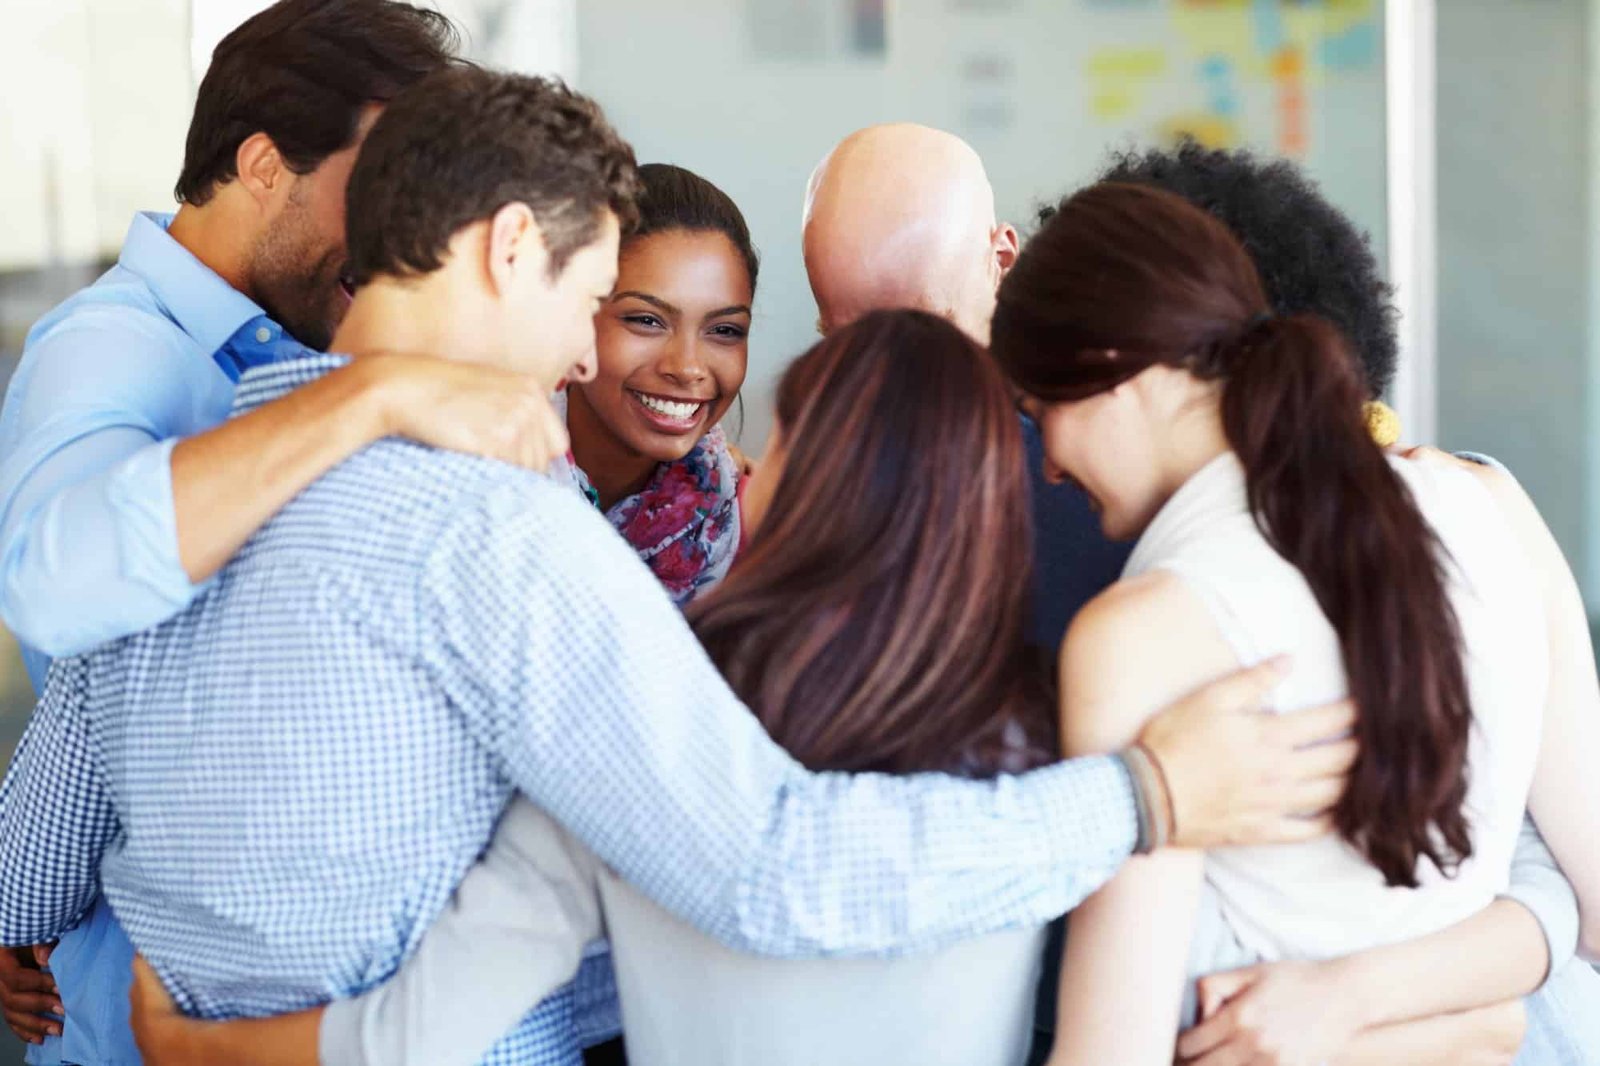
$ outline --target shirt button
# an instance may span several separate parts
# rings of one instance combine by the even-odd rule
[[[267,326],[260,326],[255,333],[255,338],[258,343],[264,344],[269,342],[272,337],[272,332]]]

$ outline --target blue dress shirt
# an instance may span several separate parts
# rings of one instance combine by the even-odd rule
[[[592,508],[554,481],[510,466],[390,440],[365,449],[311,486],[260,531],[188,610],[162,626],[58,664],[0,795],[0,943],[29,943],[67,926],[94,895],[96,877],[137,944],[185,1008],[207,1018],[282,1012],[362,990],[386,978],[407,957],[482,848],[513,789],[521,789],[638,888],[718,939],[745,950],[789,956],[917,951],[1057,916],[1101,885],[1132,852],[1136,823],[1130,778],[1116,757],[1086,758],[999,781],[809,773],[778,747],[732,694],[650,572]],[[306,357],[250,371],[241,382],[236,411],[252,410],[340,364],[333,357]],[[549,1033],[517,1031],[511,1062],[552,1061]]]
[[[227,416],[237,378],[245,369],[305,351],[261,310],[166,234],[170,216],[141,213],[133,220],[116,267],[39,320],[31,332],[0,412],[0,616],[20,641],[30,677],[40,689],[50,656],[73,654],[163,621],[182,610],[196,593],[178,558],[169,458],[175,439],[212,428]],[[59,945],[51,963],[68,1011],[64,1038],[28,1049],[30,1063],[84,1063],[93,1066],[138,1066],[127,1023],[127,995],[132,949],[107,907],[97,906]]]

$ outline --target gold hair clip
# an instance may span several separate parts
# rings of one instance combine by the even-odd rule
[[[1363,413],[1367,428],[1375,442],[1382,448],[1390,448],[1399,442],[1401,435],[1401,424],[1398,414],[1382,401],[1373,400],[1364,404]]]

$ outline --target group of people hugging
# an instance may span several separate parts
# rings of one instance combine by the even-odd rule
[[[1493,458],[1401,446],[1380,403],[1398,363],[1395,315],[1367,238],[1290,162],[1193,144],[1114,155],[1099,178],[1043,207],[1025,235],[1000,220],[981,159],[955,135],[910,123],[857,129],[793,184],[820,338],[781,370],[766,444],[739,440],[760,259],[739,206],[708,177],[666,162],[641,164],[597,103],[557,81],[468,64],[445,17],[395,0],[280,0],[222,40],[200,85],[172,213],[136,216],[116,266],[36,324],[0,412],[0,615],[21,641],[40,700],[0,792],[0,977],[6,1021],[46,1066],[917,1063],[955,1066],[1600,1063],[1600,743],[1600,687],[1577,583],[1531,499]]]

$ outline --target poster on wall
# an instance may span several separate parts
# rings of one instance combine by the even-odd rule
[[[764,60],[817,62],[841,59],[882,59],[888,48],[888,0],[745,0],[747,22],[755,55]]]
[[[1097,44],[1084,68],[1087,105],[1095,125],[1131,133],[1143,142],[1170,143],[1187,135],[1211,147],[1230,148],[1249,143],[1301,161],[1313,154],[1316,128],[1312,118],[1315,95],[1344,78],[1370,79],[1382,69],[1381,6],[1377,0],[1080,0],[1097,17]]]

